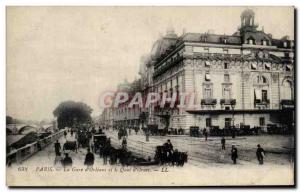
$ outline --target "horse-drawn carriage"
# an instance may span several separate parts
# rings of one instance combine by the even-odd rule
[[[94,144],[104,145],[105,144],[107,140],[107,136],[103,133],[101,134],[96,134],[93,136],[93,140]]]
[[[125,128],[121,128],[120,130],[119,128],[118,134],[118,138],[119,140],[123,138],[121,137],[128,136],[127,130]]]
[[[199,137],[200,135],[200,131],[198,126],[191,126],[190,129],[190,136],[193,137]]]
[[[154,156],[155,161],[162,165],[169,164],[180,166],[183,166],[185,162],[186,163],[188,159],[188,155],[187,152],[179,152],[178,150],[170,151],[166,148],[167,147],[163,145],[161,146],[157,146],[156,149],[155,154],[155,158]]]
[[[92,136],[92,134],[90,132],[81,130],[77,132],[78,136],[77,134],[78,147],[79,146],[84,148],[89,147],[89,142]]]
[[[75,141],[66,141],[66,142],[63,146],[63,150],[64,152],[68,150],[70,151],[74,151],[77,152],[77,147],[78,149],[77,142]]]

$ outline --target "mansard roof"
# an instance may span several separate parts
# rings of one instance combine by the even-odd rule
[[[227,35],[221,35],[205,33],[185,33],[180,39],[180,40],[190,42],[196,42],[209,43],[213,43],[220,44],[224,43],[223,39],[226,39],[226,44],[240,45],[241,43],[241,37],[232,35],[233,36]]]

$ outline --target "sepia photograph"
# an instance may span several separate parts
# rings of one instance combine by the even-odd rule
[[[295,187],[296,111],[295,10],[292,6],[78,6],[6,6],[6,185],[10,187],[210,187],[261,187],[265,186]]]

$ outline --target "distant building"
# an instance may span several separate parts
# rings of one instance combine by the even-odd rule
[[[100,127],[104,128],[117,128],[124,127],[133,129],[139,127],[139,120],[140,114],[142,109],[137,106],[134,106],[131,108],[128,107],[130,100],[127,102],[122,104],[117,108],[112,107],[110,108],[105,108],[102,113],[100,117]],[[130,83],[126,80],[118,85],[116,93],[121,92],[125,92],[129,94],[129,97],[132,97],[135,93],[140,92],[141,92],[141,81],[142,80],[138,79]]]

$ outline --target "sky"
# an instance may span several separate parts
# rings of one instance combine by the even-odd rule
[[[231,35],[235,32],[240,24],[240,14],[247,7],[7,7],[6,40],[6,71],[6,91],[7,99],[6,104],[7,114],[15,118],[33,120],[53,119],[52,112],[59,103],[67,100],[80,101],[84,102],[93,108],[93,116],[100,116],[99,97],[103,92],[116,89],[117,84],[126,80],[131,81],[138,77],[139,66],[141,57],[150,52],[153,44],[160,36],[165,34],[167,29],[172,27],[178,35],[187,32],[196,32],[203,33],[209,30],[214,33]],[[294,22],[293,9],[289,7],[250,7],[255,13],[255,22],[260,25],[259,30],[263,26],[265,32],[273,34],[273,38],[280,38],[287,35],[293,40],[294,30]]]

